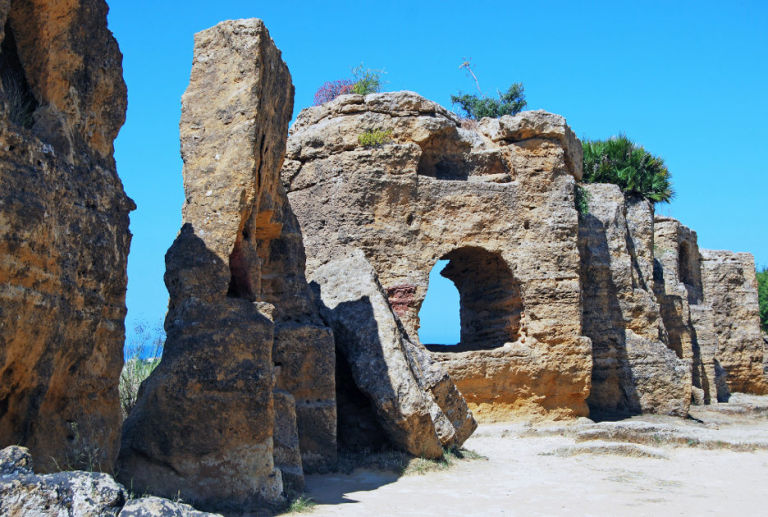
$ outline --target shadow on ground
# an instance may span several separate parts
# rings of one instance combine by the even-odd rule
[[[348,497],[347,494],[364,491],[371,491],[396,481],[401,476],[394,472],[365,470],[359,469],[350,474],[341,473],[318,475],[310,475],[305,478],[307,495],[318,504],[332,504],[355,503],[359,502],[358,500]]]

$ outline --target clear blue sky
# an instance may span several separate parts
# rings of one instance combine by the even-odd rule
[[[470,58],[484,92],[491,93],[517,81],[523,81],[530,109],[543,109],[563,115],[580,138],[604,138],[623,132],[650,151],[666,158],[678,196],[670,205],[658,205],[657,212],[677,218],[697,231],[701,247],[752,252],[759,265],[768,265],[768,246],[764,224],[768,191],[768,2],[482,2],[425,1],[417,2],[309,2],[110,0],[109,24],[122,49],[129,100],[127,121],[115,143],[118,172],[138,208],[131,216],[133,243],[129,260],[128,331],[139,321],[162,322],[168,298],[163,282],[164,255],[179,229],[183,196],[178,137],[180,98],[188,81],[195,33],[225,19],[262,17],[290,69],[296,89],[295,112],[311,104],[315,90],[325,81],[349,76],[350,68],[360,63],[386,70],[387,90],[411,89],[450,108],[450,95],[459,90],[472,91],[473,83],[457,68],[464,58]],[[421,337],[427,341],[450,342],[452,334],[441,334],[439,324]]]

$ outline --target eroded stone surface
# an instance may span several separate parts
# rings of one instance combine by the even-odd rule
[[[124,193],[113,159],[113,142],[125,117],[126,95],[118,46],[107,27],[107,4],[102,0],[23,0],[0,2],[0,185],[0,378],[0,445],[22,444],[34,451],[42,471],[81,467],[110,471],[117,453],[121,417],[117,389],[123,354],[127,255],[130,243],[128,213],[136,206]]]
[[[300,484],[301,468],[297,424],[310,438],[302,442],[317,463],[335,459],[335,412],[327,407],[333,400],[333,362],[331,333],[320,320],[303,277],[301,254],[290,254],[300,236],[277,180],[285,148],[285,136],[292,109],[293,89],[288,71],[261,20],[227,21],[196,35],[191,81],[182,101],[181,137],[186,201],[183,211],[183,228],[166,257],[170,303],[166,324],[167,340],[162,361],[143,386],[135,408],[125,423],[119,475],[138,491],[172,497],[177,495],[203,509],[250,510],[283,501],[283,479],[274,461],[285,465],[294,485]],[[292,416],[294,400],[307,401]],[[307,424],[317,414],[316,430]]]
[[[13,446],[0,451],[0,514],[11,516],[116,516],[125,502],[127,495],[125,489],[108,474],[82,471],[60,472],[54,474],[38,475],[32,471],[32,460],[26,448]]]
[[[665,327],[653,289],[653,209],[648,201],[637,197],[625,196],[616,185],[592,184],[582,186],[588,200],[589,212],[582,215],[579,243],[582,257],[582,282],[584,290],[584,333],[592,339],[594,364],[589,405],[594,413],[629,413],[650,412],[683,416],[687,413],[691,397],[690,364],[668,347]]]
[[[761,336],[756,274],[753,255],[746,253],[736,253],[728,251],[701,250],[701,271],[704,298],[710,303],[714,311],[716,320],[715,328],[718,339],[718,350],[716,360],[726,375],[725,380],[730,391],[760,394],[768,393],[768,382],[764,369],[766,349]]]
[[[418,312],[426,294],[429,272],[440,257],[452,260],[446,273],[456,284],[462,296],[462,347],[435,350],[434,357],[444,364],[475,414],[485,418],[503,418],[522,409],[559,416],[586,415],[592,361],[589,340],[582,337],[577,213],[574,206],[574,180],[581,175],[580,144],[561,117],[543,112],[528,112],[493,122],[481,122],[479,132],[462,129],[455,115],[410,91],[363,96],[346,95],[324,105],[303,110],[292,128],[282,178],[304,234],[308,277],[325,264],[359,247],[372,265],[410,339],[418,340]],[[370,149],[359,146],[358,136],[370,130],[391,130],[391,141]]]
[[[186,504],[156,497],[149,496],[128,500],[119,513],[118,517],[221,517],[220,514],[216,514],[198,511]]]
[[[333,327],[339,359],[351,374],[351,378],[339,383],[339,392],[360,390],[368,400],[376,416],[376,420],[393,444],[416,456],[439,458],[445,447],[460,446],[476,426],[463,400],[444,371],[432,361],[425,349],[409,341],[390,307],[385,293],[378,281],[374,270],[360,250],[352,250],[348,255],[332,260],[315,270],[309,279],[318,286],[326,318]],[[352,428],[353,421],[366,418],[348,418],[344,414],[340,434],[358,434],[353,438],[341,437],[344,445],[354,442],[359,446],[366,442],[375,447],[374,433],[366,440],[364,428]],[[339,412],[344,413],[357,413],[350,404],[342,405],[346,397],[340,396]]]
[[[48,516],[74,517],[109,516],[134,517],[221,517],[215,514],[201,512],[186,504],[150,496],[127,500],[131,495],[108,474],[80,471],[67,471],[46,475],[35,474],[32,469],[32,459],[27,448],[12,446],[0,450],[0,514],[13,517],[20,516],[39,517]]]
[[[727,399],[727,394],[717,392],[717,378],[715,365],[718,343],[715,327],[715,314],[710,304],[704,299],[697,234],[674,219],[656,216],[654,223],[654,248],[656,259],[656,267],[654,273],[654,289],[661,308],[661,313],[667,332],[668,344],[678,356],[691,362],[694,399],[697,403],[709,403]]]

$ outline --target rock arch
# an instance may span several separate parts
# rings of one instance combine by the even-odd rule
[[[460,319],[461,323],[460,344],[456,346],[429,346],[431,350],[444,352],[493,349],[518,340],[521,335],[521,320],[523,312],[522,286],[499,253],[490,252],[480,247],[466,246],[455,249],[440,258],[449,262],[440,274],[453,282],[459,292],[460,300]]]

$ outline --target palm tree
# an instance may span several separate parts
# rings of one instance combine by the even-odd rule
[[[584,172],[583,181],[587,183],[610,183],[618,185],[624,192],[638,194],[655,203],[660,202],[668,202],[675,196],[671,185],[669,172],[662,159],[651,154],[642,147],[636,145],[623,134],[603,141],[586,141],[582,142],[584,154]]]

